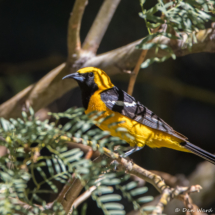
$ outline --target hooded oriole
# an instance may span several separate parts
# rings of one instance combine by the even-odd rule
[[[62,79],[68,78],[72,78],[77,81],[81,89],[83,106],[84,106],[86,114],[95,111],[104,111],[103,118],[114,113],[114,116],[106,120],[98,126],[103,130],[109,131],[112,136],[117,136],[127,142],[133,147],[132,153],[138,150],[146,144],[150,147],[155,148],[165,147],[181,151],[192,152],[214,164],[215,164],[215,156],[212,154],[190,143],[186,137],[176,131],[160,118],[133,97],[127,94],[127,93],[113,85],[108,75],[101,69],[93,67],[87,67],[79,70],[78,72],[67,75]],[[134,139],[115,131],[117,126],[123,127],[127,129],[130,135],[134,136]],[[116,122],[121,122],[121,123],[111,127],[107,125]]]

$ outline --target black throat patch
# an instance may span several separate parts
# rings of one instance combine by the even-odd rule
[[[88,107],[89,101],[91,97],[98,89],[98,87],[94,80],[94,73],[86,73],[82,75],[85,77],[85,81],[83,82],[79,82],[78,80],[78,83],[80,87],[82,95],[82,103],[85,109],[89,108]]]

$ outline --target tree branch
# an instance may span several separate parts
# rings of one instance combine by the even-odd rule
[[[131,95],[133,94],[133,91],[137,76],[139,72],[140,68],[140,67],[146,56],[147,52],[147,50],[142,50],[141,54],[133,71],[131,74],[128,87],[127,93]]]
[[[1,73],[8,75],[13,75],[29,73],[37,72],[41,70],[48,70],[54,67],[55,67],[61,63],[62,63],[65,61],[66,57],[60,54],[55,53],[41,59],[37,59],[19,63],[1,63],[0,68]]]
[[[1,105],[0,106],[0,116],[7,118],[13,117],[15,118],[21,116],[21,111],[25,108],[25,104],[30,104],[34,109],[36,111],[43,107],[44,107],[63,95],[63,94],[77,86],[75,82],[70,80],[66,80],[62,81],[61,78],[65,75],[69,73],[68,65],[67,67],[65,63],[59,66],[51,71],[45,76],[37,83],[28,87]],[[135,49],[135,46],[140,43],[141,39],[125,46],[97,56],[91,58],[83,62],[80,66],[83,67],[91,66],[98,67],[106,71],[108,75],[112,76],[125,70],[131,70],[134,68],[142,50]],[[183,56],[189,54],[203,52],[215,52],[215,29],[211,28],[206,30],[202,30],[196,33],[197,41],[193,46],[191,50],[187,47],[183,45],[186,38],[186,34],[182,34],[184,39],[175,41],[178,42],[172,48],[177,56]],[[159,43],[163,43],[171,46],[171,39],[164,37],[159,38]],[[155,52],[153,50],[149,50],[145,59],[150,58],[155,56]],[[158,52],[158,56],[160,57],[167,53]],[[156,37],[153,41],[154,42],[158,41]]]
[[[84,188],[84,184],[80,181],[81,180],[76,178],[72,184],[71,184],[70,188],[63,199],[62,204],[63,207],[67,214],[69,212],[71,205],[73,205],[74,202],[80,193],[83,188]]]
[[[82,181],[78,178],[75,178],[72,183],[70,181],[70,184],[65,186],[63,189],[64,190],[61,195],[61,198],[58,198],[57,201],[61,200],[61,202],[63,207],[67,214],[70,211],[71,207],[76,199],[87,182],[88,181]],[[85,159],[89,159],[92,157],[93,153],[92,149],[90,149],[85,156]],[[96,163],[101,161],[101,157],[98,157],[100,158],[94,160],[93,162]]]
[[[186,194],[197,192],[198,192],[202,189],[200,185],[195,185],[188,187],[177,186],[176,188],[171,188],[165,184],[164,180],[159,176],[139,166],[134,163],[123,158],[118,154],[113,152],[108,149],[104,147],[103,146],[104,153],[105,155],[113,160],[117,161],[119,163],[118,170],[124,170],[126,173],[131,174],[143,179],[151,184],[161,193],[161,197],[160,200],[157,205],[155,210],[151,213],[154,215],[162,214],[164,208],[172,199],[177,198],[184,200]],[[88,145],[91,145],[90,141]],[[99,148],[99,145],[96,146]]]
[[[70,17],[68,27],[68,35],[67,39],[68,45],[68,61],[70,65],[74,63],[80,56],[81,46],[80,35],[81,21],[83,16],[84,10],[88,2],[88,0],[76,0],[71,14],[70,13]]]
[[[20,117],[23,110],[27,110],[29,106],[32,106],[34,109],[36,111],[43,107],[44,107],[51,103],[53,98],[57,98],[61,96],[68,91],[72,85],[72,89],[78,85],[74,82],[64,82],[60,81],[64,75],[68,74],[68,68],[64,62],[63,64],[62,64],[51,71],[35,84],[29,86],[13,97],[4,103],[0,106],[0,116],[7,118],[13,117],[14,118]]]
[[[183,201],[186,201],[187,195],[188,197],[190,193],[200,192],[199,191],[203,188],[199,185],[193,185],[195,186],[185,187],[176,187],[175,189],[171,188],[172,189],[168,188],[164,189],[164,190],[161,195],[161,197],[157,205],[156,204],[156,208],[152,213],[152,215],[164,214],[163,213],[164,208],[172,199],[177,198],[178,198]],[[191,205],[187,205],[186,204],[187,208],[191,209]]]
[[[96,190],[97,187],[95,186],[93,186],[91,187],[78,197],[74,202],[71,208],[73,210],[74,207],[75,209],[83,202],[91,196],[92,192]]]
[[[94,54],[96,53],[98,48],[105,33],[114,14],[117,7],[121,0],[104,0],[104,1],[101,7],[87,36],[83,44],[83,45],[82,49],[88,51],[89,51]]]
[[[142,50],[142,51],[139,58],[133,71],[131,74],[128,87],[127,93],[131,95],[133,94],[134,84],[135,86],[136,79],[138,75],[141,65],[145,59],[147,54],[148,50]],[[156,33],[159,29],[159,27],[155,28],[157,29],[153,29],[153,33]],[[165,30],[162,27],[161,31]],[[152,42],[150,39],[149,43]],[[161,18],[163,15],[162,13]]]

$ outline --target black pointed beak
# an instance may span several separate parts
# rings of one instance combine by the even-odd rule
[[[69,78],[75,79],[77,81],[83,82],[85,79],[80,73],[76,72],[77,73],[74,73],[67,75],[62,78],[62,80]]]

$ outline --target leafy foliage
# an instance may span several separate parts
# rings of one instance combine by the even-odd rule
[[[59,191],[57,183],[65,184],[70,179],[75,177],[80,179],[83,183],[86,190],[95,185],[95,190],[92,194],[92,198],[96,201],[98,206],[103,210],[104,214],[125,214],[124,207],[120,202],[122,196],[114,193],[116,189],[121,190],[123,195],[132,196],[132,198],[128,198],[136,208],[140,208],[139,203],[144,202],[144,199],[139,198],[135,200],[134,196],[146,193],[146,188],[138,188],[136,183],[130,187],[130,185],[121,185],[130,177],[122,173],[117,173],[107,166],[107,161],[104,159],[97,163],[84,157],[84,152],[79,148],[74,148],[68,151],[68,141],[80,141],[87,146],[90,143],[93,149],[103,154],[103,147],[108,147],[112,152],[117,144],[123,146],[124,142],[117,138],[109,136],[109,133],[93,127],[95,123],[100,123],[107,119],[101,117],[101,113],[94,112],[87,115],[83,114],[83,109],[70,109],[63,113],[52,113],[51,115],[55,122],[50,122],[47,120],[42,122],[35,118],[34,111],[30,108],[29,114],[22,112],[22,118],[6,120],[2,118],[0,120],[0,144],[8,149],[8,153],[0,158],[0,200],[1,198],[0,208],[1,214],[52,214],[56,211],[57,214],[65,214],[61,204],[54,202],[52,208],[47,207],[47,201],[44,197],[45,194],[58,195]],[[65,125],[58,124],[61,119],[68,120]],[[146,197],[145,201],[153,199],[150,197]],[[120,128],[118,132],[126,132]],[[82,210],[86,212],[86,206]],[[45,149],[48,153],[43,153]],[[29,185],[33,183],[33,187]]]
[[[143,11],[138,15],[144,19],[149,33],[149,35],[141,41],[137,48],[142,49],[153,49],[157,54],[160,50],[167,54],[161,58],[157,57],[151,58],[142,63],[141,68],[145,68],[154,62],[162,62],[166,60],[171,57],[175,59],[176,57],[172,49],[168,45],[159,43],[166,37],[172,40],[177,40],[175,39],[183,40],[184,44],[182,48],[189,47],[190,49],[197,40],[195,33],[201,29],[205,29],[205,23],[211,21],[215,21],[215,17],[211,14],[215,14],[215,7],[214,9],[215,1],[213,0],[172,0],[168,1],[164,0],[158,0],[158,3],[148,10],[144,9],[145,0],[139,0]],[[186,38],[183,39],[182,32],[186,34]],[[156,38],[155,42],[151,42],[151,41]]]

